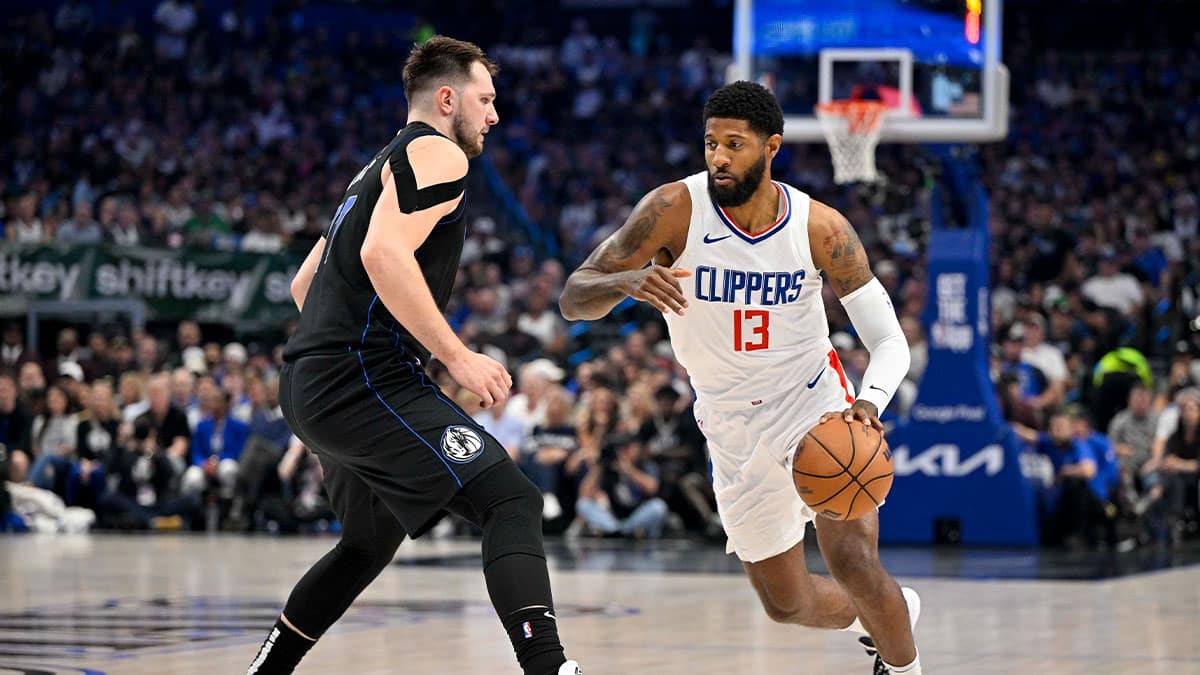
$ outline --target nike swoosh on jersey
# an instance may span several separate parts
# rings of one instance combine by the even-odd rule
[[[886,394],[887,394],[886,390],[874,385],[870,385],[869,388],[878,390]]]
[[[544,611],[544,616],[552,620],[556,620],[556,616],[550,611],[546,611],[545,613]]]
[[[814,379],[807,384],[807,388],[811,389],[815,387],[819,380],[822,376],[826,369],[824,366],[822,369]]]
[[[718,242],[731,237],[733,235],[727,235],[719,237],[714,238],[710,238],[712,235],[706,234],[703,239],[703,243],[710,244]]]

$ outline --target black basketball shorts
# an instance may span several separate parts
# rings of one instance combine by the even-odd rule
[[[449,501],[471,480],[498,462],[510,460],[504,448],[428,378],[419,365],[395,352],[352,351],[345,354],[304,356],[283,365],[279,394],[282,411],[294,433],[314,452],[339,464],[361,480],[383,502],[408,533],[415,538],[437,523]]]

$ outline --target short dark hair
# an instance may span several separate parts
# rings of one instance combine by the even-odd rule
[[[423,43],[415,44],[410,52],[403,69],[403,83],[406,97],[411,106],[413,95],[432,84],[440,84],[451,79],[469,78],[471,66],[476,62],[481,62],[493,77],[498,71],[498,66],[488,59],[484,51],[475,44],[436,34]]]
[[[713,117],[746,120],[753,131],[765,137],[783,133],[783,112],[774,94],[764,86],[748,81],[738,81],[719,88],[708,97],[703,110],[703,124]]]

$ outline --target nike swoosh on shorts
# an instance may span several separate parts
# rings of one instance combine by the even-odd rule
[[[811,389],[815,387],[819,380],[822,376],[826,369],[824,366],[822,369],[814,379],[807,384],[807,388]]]

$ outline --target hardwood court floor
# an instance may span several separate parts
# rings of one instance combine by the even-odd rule
[[[217,674],[243,672],[295,580],[334,543],[330,538],[256,538],[236,536],[91,536],[0,536],[0,673]],[[1200,566],[1098,581],[998,580],[922,577],[900,579],[922,593],[924,609],[917,633],[926,674],[1200,674]],[[667,572],[652,548],[625,552],[646,565],[607,566],[556,562],[553,572],[562,633],[570,656],[581,661],[587,675],[646,674],[869,674],[871,663],[849,634],[775,625],[760,611],[749,584],[738,574]],[[488,602],[481,573],[465,564],[478,549],[472,541],[405,542],[400,563],[387,569],[343,619],[310,653],[299,673],[516,674],[520,671]]]

